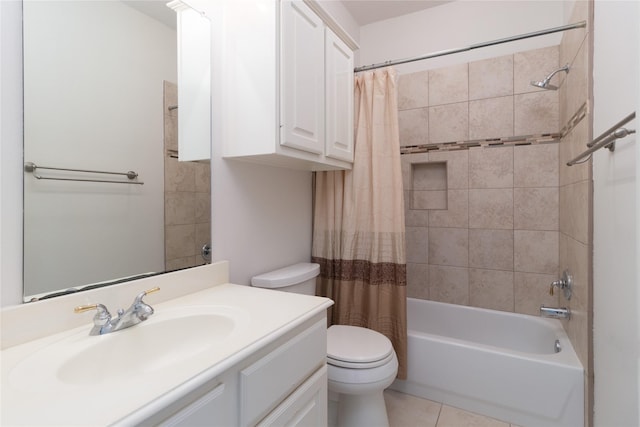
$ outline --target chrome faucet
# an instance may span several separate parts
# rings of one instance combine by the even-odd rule
[[[543,317],[553,318],[560,319],[570,319],[571,315],[570,309],[565,307],[560,308],[548,307],[542,305],[540,308],[540,315]]]
[[[94,325],[89,335],[102,335],[131,327],[145,320],[154,313],[154,309],[143,301],[143,297],[149,294],[160,290],[159,286],[148,290],[144,291],[137,295],[132,304],[127,310],[119,309],[117,318],[113,318],[106,307],[102,304],[94,304],[76,307],[74,313],[81,313],[95,309],[97,312],[93,319]]]

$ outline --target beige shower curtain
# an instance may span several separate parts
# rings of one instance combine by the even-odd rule
[[[315,202],[312,259],[321,265],[318,283],[318,293],[335,301],[330,317],[331,323],[366,327],[381,332],[392,341],[400,365],[397,377],[406,379],[406,266],[403,192],[399,145],[395,70],[389,68],[357,75],[355,82],[355,153],[353,169],[349,171],[317,172],[315,179]]]

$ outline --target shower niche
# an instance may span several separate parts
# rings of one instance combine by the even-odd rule
[[[425,162],[423,163],[411,163],[410,209],[415,210],[442,210],[447,209],[447,162]]]

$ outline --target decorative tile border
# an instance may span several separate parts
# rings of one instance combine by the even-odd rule
[[[568,121],[561,132],[545,134],[517,136],[500,138],[494,138],[477,140],[459,141],[441,143],[425,144],[399,147],[401,154],[412,154],[429,152],[434,151],[446,151],[467,150],[470,148],[479,147],[488,148],[506,146],[535,145],[553,143],[558,143],[566,135],[583,119],[587,116],[588,110],[588,105],[586,101]]]
[[[521,136],[464,141],[430,144],[426,144],[410,146],[404,146],[400,148],[401,154],[412,154],[429,152],[434,151],[448,151],[465,150],[476,147],[492,148],[493,147],[510,146],[529,145],[538,144],[555,143],[559,142],[563,134],[561,133],[552,133],[548,134]]]
[[[585,101],[573,116],[568,120],[566,124],[561,131],[562,137],[566,136],[574,128],[587,116],[589,109],[588,105],[588,101]]]

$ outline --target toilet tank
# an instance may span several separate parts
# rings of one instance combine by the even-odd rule
[[[251,280],[251,285],[255,287],[265,288],[308,295],[315,295],[316,283],[316,278],[319,273],[319,264],[313,263],[299,263],[255,276]]]

